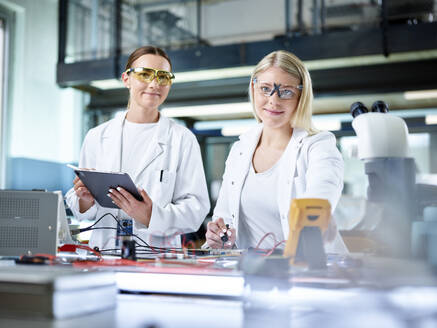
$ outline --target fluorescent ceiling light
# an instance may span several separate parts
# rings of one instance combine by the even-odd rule
[[[338,120],[319,120],[313,119],[313,123],[316,128],[320,130],[338,131],[341,130],[341,122]]]
[[[404,92],[404,97],[406,100],[425,99],[433,98],[437,98],[437,89],[432,89],[434,90],[426,90],[414,91],[410,91]]]
[[[304,61],[305,64],[308,70],[312,70],[329,69],[345,67],[361,66],[392,63],[408,61],[420,59],[428,59],[437,58],[437,50],[426,50],[424,51],[406,52],[390,54],[388,58],[383,55],[373,55],[324,59],[318,60]],[[175,77],[174,83],[179,83],[210,80],[240,77],[250,77],[255,67],[254,65],[252,66],[246,66],[207,70],[203,70],[184,72],[175,72],[176,79]]]
[[[90,85],[96,88],[104,90],[115,89],[125,88],[125,87],[121,80],[115,79],[107,79],[105,80],[98,80],[90,82]]]
[[[331,69],[335,68],[359,66],[363,66],[403,62],[417,60],[421,59],[421,60],[437,58],[437,50],[426,50],[424,51],[420,51],[396,53],[390,54],[390,56],[386,57],[383,55],[372,55],[348,57],[326,59],[309,61],[304,61],[305,65],[308,70]]]
[[[437,124],[437,115],[426,115],[425,119],[425,123],[428,125],[432,125]]]
[[[249,126],[237,126],[223,127],[221,130],[221,134],[224,136],[239,136],[249,130],[252,126],[248,125]]]
[[[208,130],[221,129],[224,127],[248,126],[253,126],[257,124],[257,123],[254,117],[253,117],[249,119],[243,119],[231,120],[227,119],[225,120],[203,121],[196,121],[194,124],[194,128],[197,130]]]
[[[242,67],[237,67],[218,69],[204,70],[184,72],[175,72],[175,76],[174,83],[179,83],[199,81],[213,80],[220,79],[242,77],[249,77],[252,73],[255,66],[240,66]]]
[[[161,111],[162,114],[168,117],[173,117],[177,118],[199,116],[226,116],[232,114],[245,114],[252,113],[252,108],[250,102],[244,102],[240,103],[217,104],[211,105],[191,106],[175,107],[163,108]]]
[[[428,59],[437,58],[437,50],[427,50],[423,51],[396,53],[392,54],[388,57],[381,55],[374,55],[326,59],[307,61],[303,61],[309,70],[329,69],[345,67],[362,66],[380,64],[384,64],[422,59]],[[252,73],[255,66],[241,66],[237,67],[181,72],[175,72],[174,84],[189,82],[215,80],[228,78],[245,77],[249,78]],[[95,87],[103,90],[125,88],[120,79],[94,80],[90,84]]]

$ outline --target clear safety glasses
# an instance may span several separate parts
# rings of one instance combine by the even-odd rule
[[[280,99],[292,99],[303,89],[303,85],[292,86],[288,86],[281,87],[281,84],[271,83],[267,82],[259,81],[255,78],[253,80],[255,90],[267,97],[271,96],[276,92]]]
[[[124,72],[128,74],[132,73],[136,79],[142,82],[150,83],[156,78],[158,85],[163,86],[167,86],[172,84],[172,81],[175,77],[173,73],[167,71],[150,68],[142,67],[138,67],[136,68],[129,68]]]

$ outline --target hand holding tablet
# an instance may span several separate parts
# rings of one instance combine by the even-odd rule
[[[83,169],[67,164],[67,166],[73,169],[78,177],[89,191],[100,206],[110,208],[119,208],[107,195],[110,189],[116,189],[117,187],[121,187],[130,193],[136,200],[142,201],[143,199],[129,175],[126,173],[120,173],[99,171],[95,170]]]

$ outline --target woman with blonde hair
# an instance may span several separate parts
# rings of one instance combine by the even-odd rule
[[[291,53],[283,50],[270,53],[257,64],[251,77],[249,87],[249,96],[255,117],[259,123],[256,127],[241,135],[239,141],[234,144],[227,159],[222,185],[214,212],[213,221],[209,222],[206,237],[208,246],[213,248],[232,247],[244,248],[255,247],[262,241],[261,248],[284,247],[280,242],[287,239],[289,231],[288,217],[291,201],[296,198],[321,198],[329,200],[333,212],[338,202],[343,186],[343,160],[336,146],[335,136],[329,132],[320,132],[314,128],[311,120],[313,96],[311,79],[308,71],[300,59]],[[339,253],[348,252],[337,230],[333,220],[324,238],[326,251]],[[262,238],[271,234],[274,238]],[[222,238],[226,233],[229,238]]]

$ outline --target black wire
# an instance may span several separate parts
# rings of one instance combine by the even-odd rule
[[[114,248],[112,249],[106,249],[98,250],[101,252],[118,251],[120,251],[120,249]]]
[[[165,251],[183,251],[183,248],[179,248],[165,247],[158,247],[158,246],[156,247],[150,246],[150,248],[155,249],[157,249]],[[138,243],[138,248],[142,248],[143,247],[148,248],[148,246],[140,245],[138,242],[137,245]]]
[[[102,220],[105,216],[109,215],[117,222],[117,226],[120,227],[121,230],[127,233],[129,233],[129,231],[121,225],[120,221],[111,213],[109,212],[103,215],[95,222],[92,225],[82,229],[80,229],[80,232],[83,232],[91,230],[104,229],[116,229],[118,228],[108,227],[93,228],[93,227]],[[146,245],[146,247],[151,247],[149,244],[137,235],[136,234],[132,234],[132,236],[136,237],[138,239]]]
[[[120,254],[120,249],[104,249],[99,251],[102,253],[110,252],[114,252],[113,253],[107,254],[102,254],[105,255],[110,255],[119,256]],[[155,255],[158,253],[151,251],[136,251],[136,254],[149,255]]]
[[[136,244],[142,247],[154,249],[158,248],[159,250],[159,247],[153,247],[149,245],[142,239],[135,234],[133,234],[131,235],[139,239],[147,245],[142,245],[135,241]],[[117,228],[113,227],[96,227],[92,228],[88,228],[87,230],[84,231],[102,230],[108,229],[111,230],[117,230]],[[126,230],[125,231],[126,233]]]
[[[98,220],[88,227],[80,229],[80,232],[84,232],[89,230],[102,220],[105,216],[110,215],[113,217],[114,217],[113,214],[108,212],[101,216]]]
[[[104,217],[108,215],[112,217],[117,223],[117,226],[123,231],[127,233],[129,233],[129,232],[126,228],[122,226],[119,220],[112,213],[108,212],[103,215],[95,222],[91,225],[85,228],[79,230],[82,232],[93,230],[109,229],[113,230],[117,230],[117,228],[111,227],[94,227],[95,225],[101,221]],[[136,234],[132,234],[132,236],[140,240],[144,245],[142,245],[135,240],[135,242],[138,246],[137,245],[136,249],[140,247],[148,248],[149,249],[156,254],[156,249],[160,252],[179,251],[183,251],[183,248],[179,248],[155,247],[151,246],[145,241]]]
[[[120,249],[119,249],[113,248],[115,249],[106,249],[100,250],[101,254],[103,252],[114,252],[116,253],[108,254],[103,254],[106,255],[114,255],[119,256]],[[156,252],[150,251],[140,251],[136,253],[139,254],[147,254],[156,255]]]
[[[144,248],[149,249],[156,254],[157,253],[162,252],[179,251],[183,251],[183,249],[181,248],[174,248],[158,247],[154,247],[147,244],[148,245],[142,245],[135,240],[134,240],[137,245],[136,249],[139,248]],[[88,231],[97,230],[105,230],[103,229],[117,230],[117,228],[113,227],[94,227],[96,228],[92,228],[88,229]],[[142,239],[135,234],[132,234],[132,236],[134,236],[144,242]]]
[[[113,227],[94,227],[96,228],[87,229],[89,230],[93,230],[108,229],[117,230],[117,228]]]

